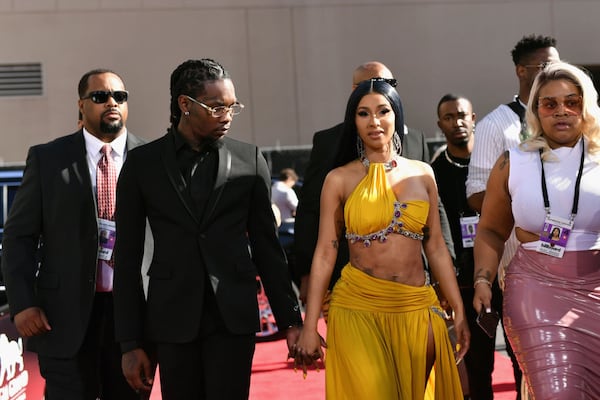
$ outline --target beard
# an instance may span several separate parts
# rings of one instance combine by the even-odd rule
[[[117,120],[119,121],[112,121],[108,123],[104,121],[100,121],[100,129],[102,133],[109,134],[114,134],[118,133],[122,130],[123,126],[123,121],[121,120]]]
[[[466,137],[452,140],[452,144],[458,147],[467,147],[472,134],[472,133],[466,136]]]

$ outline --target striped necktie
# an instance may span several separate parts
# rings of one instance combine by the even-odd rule
[[[116,190],[117,176],[115,163],[111,155],[112,148],[109,144],[105,144],[101,149],[102,156],[97,165],[97,196],[98,218],[114,221],[114,214],[116,199]],[[112,279],[114,262],[112,256],[110,260],[98,260],[96,286],[96,291],[105,292],[112,291]]]

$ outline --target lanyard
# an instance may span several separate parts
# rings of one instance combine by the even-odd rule
[[[585,151],[584,146],[584,140],[582,136],[581,143],[581,147],[582,147],[580,164],[578,174],[576,179],[574,196],[572,209],[570,219],[572,223],[577,213],[578,208],[580,185],[582,177],[584,162],[584,155]],[[550,213],[550,207],[546,182],[544,169],[544,165],[543,161],[541,157],[542,153],[542,149],[539,150],[540,155],[541,167],[541,180],[544,203],[544,207],[548,216]]]

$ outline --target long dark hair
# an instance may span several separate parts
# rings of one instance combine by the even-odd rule
[[[372,93],[377,93],[382,95],[388,100],[395,115],[395,130],[401,142],[404,134],[404,128],[403,109],[400,97],[395,88],[383,80],[376,78],[360,83],[351,94],[347,103],[343,128],[343,133],[338,145],[335,161],[333,167],[338,167],[358,158],[358,153],[356,144],[358,135],[356,124],[356,111],[361,100],[366,95]],[[400,154],[401,148],[396,149]]]
[[[175,126],[178,124],[181,117],[181,112],[178,102],[179,95],[186,95],[195,98],[203,94],[205,90],[204,85],[206,82],[225,79],[230,79],[229,72],[220,64],[216,61],[208,58],[197,60],[188,60],[179,65],[171,74],[170,85],[171,99],[170,106],[171,112],[170,121]]]

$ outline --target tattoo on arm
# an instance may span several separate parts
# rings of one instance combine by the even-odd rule
[[[483,278],[489,280],[487,281],[491,280],[491,275],[492,275],[491,271],[481,268],[477,270],[475,275],[475,279],[479,278]]]
[[[338,240],[333,240],[332,243],[332,245],[334,249],[338,249],[339,248],[339,244]]]

